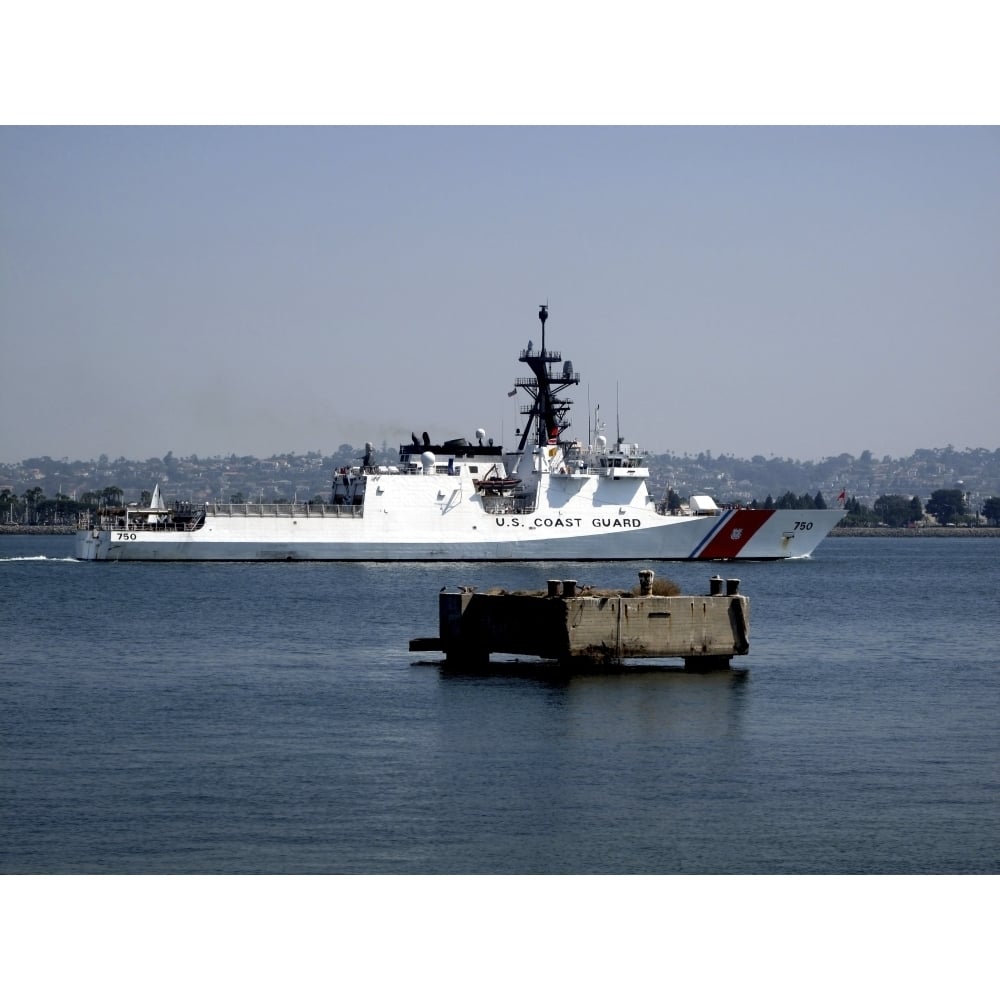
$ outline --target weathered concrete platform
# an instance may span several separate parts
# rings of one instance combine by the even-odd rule
[[[578,592],[576,581],[549,581],[547,594],[478,593],[468,588],[458,591],[444,590],[439,596],[439,637],[410,640],[410,651],[443,650],[448,663],[479,667],[488,663],[491,653],[529,655],[573,666],[619,666],[627,660],[643,658],[683,658],[686,670],[729,669],[732,658],[749,652],[749,599],[738,593],[739,580],[711,579],[709,595],[657,596],[652,593],[652,571],[641,572],[638,596],[624,592]]]

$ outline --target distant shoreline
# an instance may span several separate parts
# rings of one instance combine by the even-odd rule
[[[969,538],[1000,537],[1000,527],[950,527],[933,526],[916,528],[866,527],[836,527],[830,531],[828,537],[866,537],[939,538],[943,537],[950,538],[956,537]]]
[[[72,526],[36,526],[14,525],[0,525],[0,534],[31,535],[66,535],[75,534],[76,528]]]
[[[939,527],[903,528],[877,527],[834,527],[828,537],[922,538],[993,538],[1000,537],[1000,527]],[[68,535],[75,534],[76,528],[71,526],[44,526],[0,525],[0,534],[49,535]]]

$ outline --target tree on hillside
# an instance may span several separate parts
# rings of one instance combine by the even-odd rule
[[[939,524],[957,523],[957,519],[966,515],[965,495],[961,489],[938,489],[933,492],[927,504],[926,509],[928,513],[935,517]]]
[[[878,522],[878,517],[873,511],[858,501],[856,497],[852,497],[844,503],[845,516],[842,524],[846,527],[861,527],[872,526]]]
[[[992,496],[985,500],[982,509],[982,513],[986,518],[988,523],[993,526],[1000,526],[1000,497]]]
[[[916,519],[914,515],[913,499],[899,495],[882,495],[875,501],[874,510],[881,522],[891,527],[902,527],[912,523]],[[919,510],[919,499],[917,503]]]
[[[102,489],[99,495],[104,502],[109,506],[121,506],[125,492],[120,487],[113,485]]]
[[[799,496],[792,491],[788,491],[772,503],[775,509],[802,509],[806,510],[819,509],[826,509],[825,503],[820,492],[814,497],[806,493]],[[766,509],[768,501],[764,501]]]

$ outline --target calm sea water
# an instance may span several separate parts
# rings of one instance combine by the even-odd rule
[[[810,560],[781,564],[650,564],[689,592],[704,593],[712,573],[739,577],[751,603],[751,650],[733,674],[689,675],[675,669],[639,670],[611,676],[530,676],[510,667],[482,676],[445,671],[432,654],[410,654],[408,640],[436,632],[438,590],[444,585],[543,587],[549,577],[630,588],[645,564],[421,565],[244,564],[206,565],[81,564],[69,559],[70,537],[0,536],[1,873],[1000,873],[1000,649],[996,611],[1000,587],[1000,541],[992,539],[828,539]]]

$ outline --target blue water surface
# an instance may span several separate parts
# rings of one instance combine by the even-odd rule
[[[562,675],[501,664],[485,675],[444,669],[437,654],[410,654],[409,639],[437,632],[437,595],[442,586],[541,588],[552,578],[631,588],[644,564],[194,564],[182,565],[77,563],[67,537],[0,536],[0,706],[2,713],[0,873],[997,873],[1000,869],[1000,660],[996,609],[1000,586],[1000,539],[827,539],[809,560],[775,564],[649,564],[690,593],[706,593],[710,575],[738,576],[751,604],[751,653],[734,661],[738,671],[699,675],[659,668],[604,675]]]

